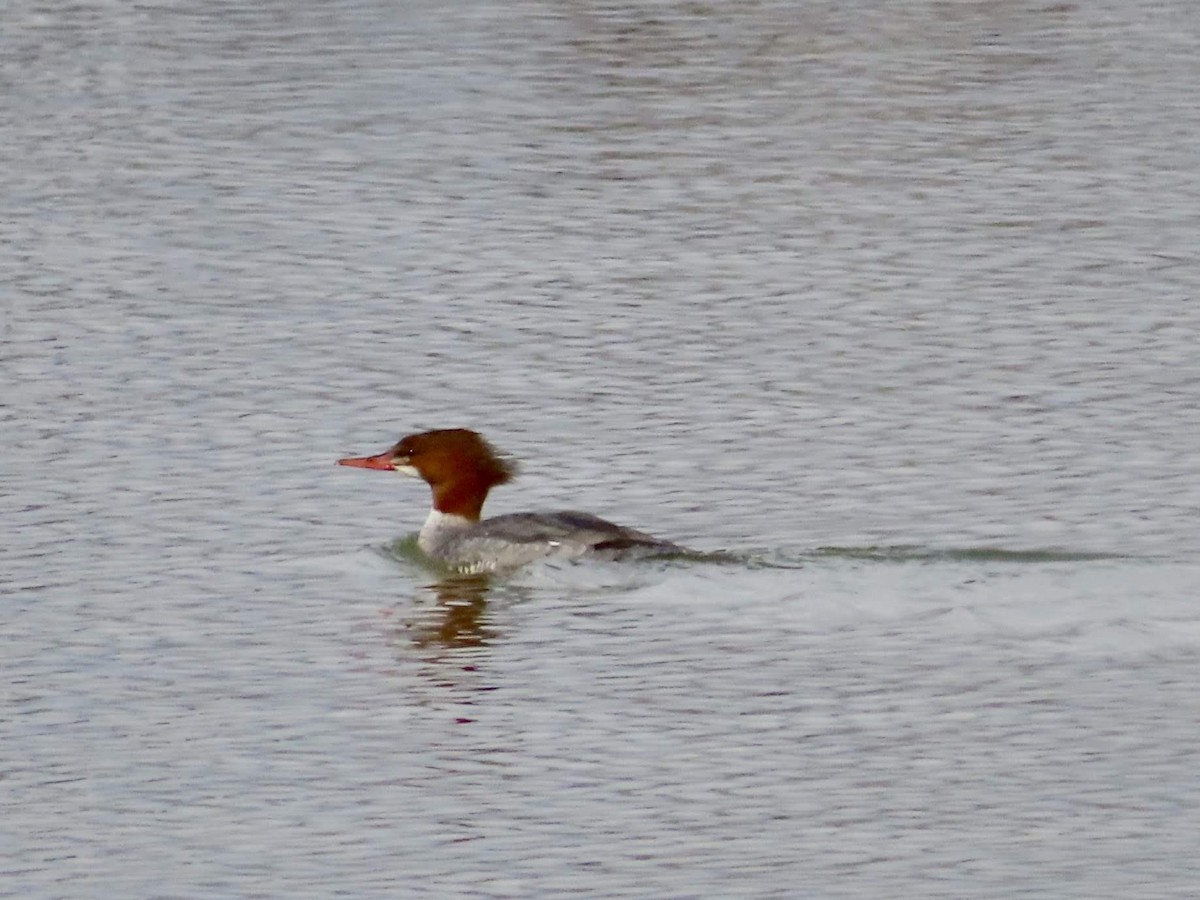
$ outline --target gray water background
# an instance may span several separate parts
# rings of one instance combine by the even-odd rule
[[[0,428],[0,593],[0,897],[800,896],[827,897],[1194,897],[1200,889],[1200,740],[1198,580],[1200,13],[1192,2],[737,3],[13,3],[5,5],[0,36]],[[338,456],[379,451],[409,430],[474,426],[524,463],[523,479],[495,493],[488,510],[578,507],[736,559],[722,564],[539,567],[487,585],[442,581],[410,552],[429,500],[421,484],[332,465]]]

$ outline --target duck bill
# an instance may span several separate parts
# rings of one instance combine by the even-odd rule
[[[343,458],[336,461],[339,465],[369,469],[393,471],[393,457],[391,451],[387,451],[381,454],[374,456],[354,458]]]

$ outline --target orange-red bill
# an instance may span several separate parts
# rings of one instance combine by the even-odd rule
[[[392,459],[394,459],[390,450],[375,456],[355,458],[344,458],[337,461],[339,465],[369,469],[386,470],[393,470]]]

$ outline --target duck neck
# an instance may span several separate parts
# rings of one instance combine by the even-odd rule
[[[425,553],[433,555],[435,550],[449,539],[467,530],[478,522],[478,516],[474,519],[455,513],[442,512],[435,505],[431,510],[418,535],[418,544]]]
[[[432,485],[433,510],[444,514],[457,516],[472,522],[477,522],[481,517],[482,508],[491,486],[487,481],[481,478],[458,478]]]

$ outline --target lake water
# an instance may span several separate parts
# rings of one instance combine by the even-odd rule
[[[1200,891],[1200,477],[1200,103],[1200,12],[1193,2],[434,3],[336,2],[78,3],[14,0],[0,30],[0,305],[3,543],[0,553],[0,897],[697,897],[1192,898]],[[525,464],[523,478],[495,493],[489,511],[577,507],[728,557],[725,561],[539,566],[490,582],[440,578],[410,550],[429,501],[421,483],[333,465],[431,427],[475,427]]]

